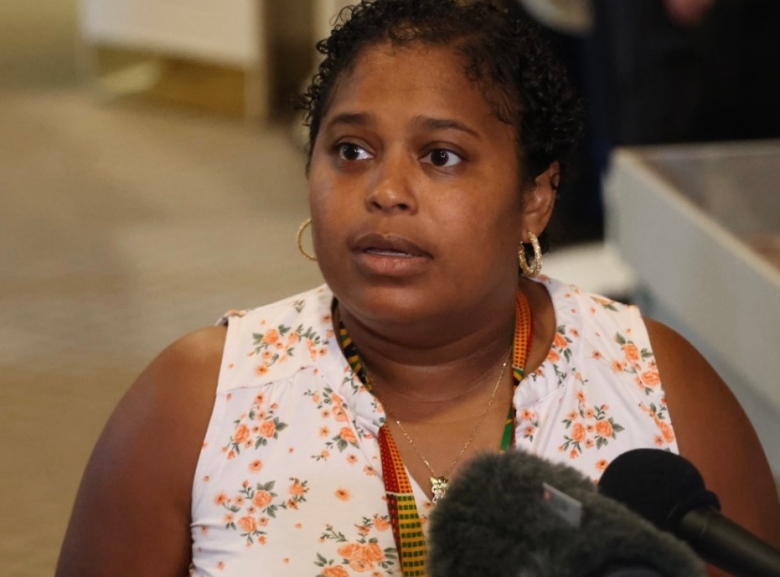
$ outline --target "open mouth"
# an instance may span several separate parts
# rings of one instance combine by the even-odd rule
[[[384,235],[376,233],[369,233],[358,238],[353,245],[353,250],[367,254],[384,257],[407,258],[421,257],[426,258],[431,258],[430,254],[412,241],[396,234],[390,234]]]
[[[396,250],[385,249],[375,248],[371,248],[364,250],[365,253],[380,256],[394,257],[405,258],[410,258],[422,255]]]
[[[391,277],[408,277],[421,274],[428,270],[433,259],[432,255],[413,241],[396,234],[390,234],[368,233],[357,238],[351,247],[353,252],[356,256],[359,269],[368,276]]]

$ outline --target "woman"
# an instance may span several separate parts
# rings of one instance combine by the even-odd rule
[[[379,0],[358,6],[321,48],[327,57],[303,101],[310,123],[309,180],[314,247],[327,286],[253,311],[231,315],[225,324],[188,335],[163,352],[133,385],[109,421],[85,473],[60,560],[58,575],[177,575],[191,567],[193,575],[402,575],[423,574],[425,522],[433,504],[472,454],[515,446],[576,466],[596,480],[613,456],[637,446],[658,446],[681,452],[696,464],[723,501],[724,512],[763,537],[777,540],[777,505],[769,469],[751,427],[721,381],[690,345],[666,327],[641,319],[635,310],[547,279],[531,280],[541,259],[538,241],[549,221],[567,155],[579,132],[577,105],[561,72],[533,30],[483,3],[465,7],[448,0]],[[403,531],[398,543],[393,535],[394,523]],[[728,467],[722,467],[722,455],[732,456]]]

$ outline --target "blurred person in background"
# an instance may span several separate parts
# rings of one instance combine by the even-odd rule
[[[558,211],[558,243],[580,242],[600,238],[603,232],[603,210],[601,200],[601,177],[608,168],[610,150],[620,146],[780,138],[780,59],[780,37],[775,33],[780,22],[780,3],[775,0],[534,0],[507,0],[508,6],[535,19],[552,36],[580,91],[585,95],[587,114],[587,136],[576,162],[579,175],[575,193],[563,198]]]

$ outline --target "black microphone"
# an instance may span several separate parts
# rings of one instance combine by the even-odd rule
[[[658,449],[636,449],[620,455],[607,467],[598,485],[601,493],[624,504],[660,528],[671,532],[688,543],[706,562],[735,575],[745,577],[780,577],[780,552],[742,527],[720,514],[720,505],[716,496],[706,489],[703,478],[693,464],[678,455]]]
[[[680,577],[705,576],[703,563],[686,545],[669,533],[662,532],[618,502],[601,496],[590,479],[571,467],[550,462],[523,452],[513,451],[500,455],[486,455],[476,458],[454,479],[445,496],[437,505],[430,517],[428,571],[429,577]]]

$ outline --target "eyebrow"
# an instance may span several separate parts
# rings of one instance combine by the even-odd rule
[[[436,118],[420,115],[413,118],[412,122],[416,127],[431,131],[456,130],[469,134],[480,139],[480,134],[465,124],[453,119],[448,119]],[[370,114],[364,113],[341,113],[334,116],[327,124],[328,127],[340,125],[363,126],[368,126],[373,124],[373,120]]]
[[[365,126],[372,124],[372,120],[369,114],[363,113],[341,113],[334,116],[327,124],[328,127],[340,125]]]
[[[442,119],[423,116],[415,116],[412,123],[414,124],[428,130],[456,130],[464,132],[480,139],[480,134],[468,126],[456,120],[450,119]]]

